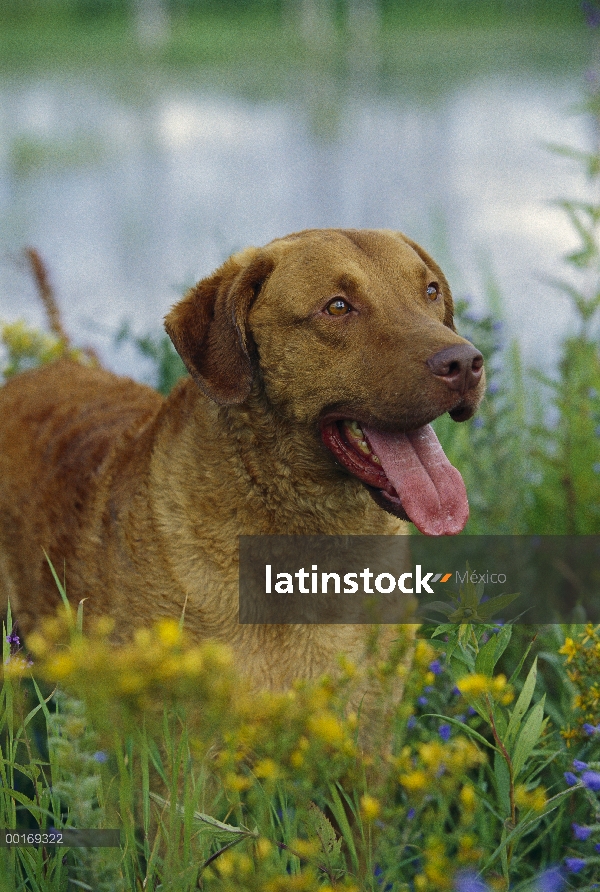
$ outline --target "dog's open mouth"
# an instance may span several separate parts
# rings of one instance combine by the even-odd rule
[[[435,433],[429,424],[409,432],[383,432],[361,425],[355,420],[344,419],[324,423],[321,428],[323,442],[344,467],[369,487],[374,498],[381,507],[401,518],[409,520],[424,534],[433,536],[457,534],[462,531],[468,519],[469,509],[465,486],[459,471],[450,464]]]

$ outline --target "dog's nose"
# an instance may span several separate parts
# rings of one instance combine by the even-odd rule
[[[483,356],[473,345],[465,343],[451,346],[440,351],[429,358],[426,362],[433,374],[443,379],[451,390],[463,393],[476,387],[482,377],[483,361]]]

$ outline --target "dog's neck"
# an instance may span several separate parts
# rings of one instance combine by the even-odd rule
[[[171,455],[180,448],[188,459],[179,473],[185,476],[180,486],[172,473],[181,465],[174,461],[170,467],[166,489],[186,497],[185,512],[190,521],[196,513],[206,521],[207,498],[216,529],[225,529],[236,540],[240,534],[291,535],[336,535],[396,534],[403,524],[378,507],[362,484],[337,464],[321,442],[316,423],[313,429],[294,423],[270,406],[263,392],[256,386],[243,405],[219,406],[204,395],[189,378],[168,399],[181,401],[180,412],[164,413]],[[170,429],[173,417],[178,419],[176,432]],[[190,467],[189,455],[195,455],[195,463]]]

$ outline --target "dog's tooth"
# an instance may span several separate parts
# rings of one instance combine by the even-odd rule
[[[356,444],[358,448],[362,453],[366,455],[370,455],[371,450],[367,443],[364,439],[360,439]]]
[[[381,462],[377,455],[373,454],[371,457],[372,461],[375,463],[380,465],[381,463]]]
[[[354,420],[349,421],[345,420],[345,425],[348,431],[352,437],[358,439],[362,440],[364,436],[363,432],[361,428],[358,423]]]

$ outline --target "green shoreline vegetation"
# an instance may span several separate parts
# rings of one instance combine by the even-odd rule
[[[292,2],[172,3],[161,39],[145,45],[137,39],[132,4],[57,0],[5,1],[0,8],[0,78],[52,72],[66,77],[74,71],[98,70],[123,76],[152,71],[179,77],[202,75],[207,81],[262,96],[277,95],[294,81],[295,71],[309,64],[337,79],[367,78],[381,93],[394,92],[401,86],[432,97],[449,82],[458,82],[475,74],[531,69],[547,76],[568,71],[581,75],[589,61],[592,37],[586,29],[577,3],[541,2],[526,3],[465,0],[454,2],[379,3],[379,17],[367,29],[352,28],[342,3],[330,7],[338,12],[322,27],[317,22],[311,35],[302,26]]]

